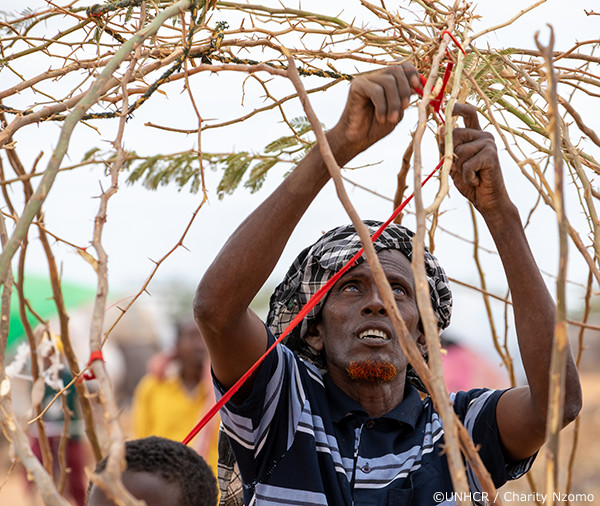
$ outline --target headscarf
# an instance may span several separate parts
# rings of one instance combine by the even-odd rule
[[[282,333],[289,323],[312,296],[338,271],[351,259],[362,246],[358,235],[352,225],[345,225],[333,229],[326,233],[313,244],[302,251],[295,260],[282,281],[276,288],[270,300],[270,309],[267,319],[267,325],[276,337]],[[426,248],[424,259],[432,306],[437,318],[438,327],[440,332],[450,324],[452,304],[452,296],[447,276],[435,257]],[[325,296],[290,333],[284,340],[283,343],[303,358],[320,367],[324,366],[319,356],[308,345],[304,339],[310,325],[319,315],[325,303]],[[398,250],[411,260],[413,251],[412,244],[413,232],[403,226],[391,223],[382,233],[373,244],[376,252],[386,249]],[[368,220],[363,222],[371,235],[379,229],[382,223],[377,221]],[[356,266],[366,260],[364,253],[357,261]]]

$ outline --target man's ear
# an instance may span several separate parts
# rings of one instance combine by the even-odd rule
[[[305,338],[305,342],[313,349],[317,352],[321,352],[324,347],[322,336],[321,338],[320,324],[316,322],[312,322],[309,326]]]
[[[418,348],[421,355],[424,356],[428,353],[426,339],[423,327],[421,322],[419,320],[418,328],[419,334],[416,341],[416,344]]]

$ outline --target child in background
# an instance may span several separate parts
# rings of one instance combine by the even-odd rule
[[[122,481],[125,487],[135,498],[146,501],[147,506],[216,506],[218,495],[217,483],[214,475],[204,459],[193,450],[181,443],[160,437],[153,436],[125,442],[126,469],[122,473]],[[110,506],[115,504],[104,492],[101,488],[90,481],[88,488],[87,506]],[[94,473],[99,473],[106,468],[106,458],[98,463]]]

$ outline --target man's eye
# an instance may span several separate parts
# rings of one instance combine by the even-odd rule
[[[349,284],[344,287],[343,290],[347,292],[357,292],[358,290],[359,289],[355,286],[357,285]]]
[[[406,294],[406,290],[402,287],[400,286],[396,286],[392,288],[395,295],[404,295]]]

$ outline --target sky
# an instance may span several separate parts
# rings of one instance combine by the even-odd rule
[[[157,261],[176,244],[200,202],[200,195],[167,186],[155,192],[138,185],[128,186],[122,176],[118,192],[110,200],[102,244],[109,255],[109,281],[113,298],[126,298],[138,292]],[[277,167],[269,177],[262,190],[252,195],[243,188],[219,201],[214,190],[221,175],[207,170],[208,201],[200,211],[189,231],[184,248],[179,248],[161,266],[150,287],[150,293],[167,284],[178,283],[191,291],[235,227],[276,187],[287,167]],[[59,174],[44,206],[48,227],[53,233],[80,246],[90,245],[100,190],[109,184],[100,168],[84,168]],[[566,49],[576,41],[598,38],[598,17],[584,15],[583,8],[592,9],[595,2],[571,1],[567,10],[563,1],[550,0],[511,26],[487,37],[491,47],[536,47],[532,36],[539,29],[542,43],[549,39],[548,23],[554,26],[557,49]],[[186,95],[179,84],[166,88],[168,96],[154,95],[148,107],[141,108],[128,123],[124,147],[143,154],[168,153],[197,147],[197,138],[144,127],[146,122],[185,128],[197,127]],[[195,79],[194,95],[204,118],[227,119],[261,105],[260,88],[252,79],[246,82],[244,97],[240,91],[245,75],[210,74]],[[413,107],[393,133],[354,161],[350,165],[378,164],[347,173],[348,177],[388,196],[394,195],[396,171],[409,133],[416,124],[416,111]],[[277,284],[298,252],[325,231],[349,221],[330,183],[313,204],[294,233],[268,284]],[[202,147],[209,152],[258,150],[287,131],[274,112],[230,129],[225,133],[212,130],[203,134]],[[527,230],[536,256],[543,271],[556,272],[558,253],[552,249],[555,224],[553,215],[541,210]],[[470,248],[440,231],[436,254],[451,276],[477,282]],[[48,157],[56,145],[61,124],[43,124],[36,128],[25,128],[15,136],[20,154],[29,168],[40,150]],[[458,288],[454,315],[456,331],[476,346],[480,346],[479,335],[487,330],[473,311],[481,311],[479,297]],[[77,163],[90,147],[108,148],[115,135],[116,121],[101,126],[101,133],[79,124],[72,138],[69,154],[62,166]],[[310,97],[321,122],[328,128],[334,125],[344,105],[348,86],[344,83],[324,93]],[[67,279],[95,285],[95,272],[72,248],[56,245],[62,275]],[[475,32],[509,19],[526,5],[522,1],[504,0],[501,10],[496,2],[478,2],[481,19],[475,27]],[[391,204],[360,189],[347,187],[361,218],[386,219],[392,211]],[[511,175],[519,169],[501,152],[505,176],[512,198],[522,210],[532,207],[531,195]],[[360,2],[331,2],[302,1],[302,8],[322,12],[352,11]],[[488,281],[493,292],[503,294],[507,288],[494,254],[484,254],[489,262]],[[470,229],[470,219],[461,197],[454,192],[450,212],[455,213],[454,224]],[[40,247],[32,244],[28,257],[28,270],[44,273],[47,267]],[[424,152],[424,171],[437,165],[437,154],[434,149]],[[582,263],[574,262],[569,276],[583,282],[586,271]],[[289,118],[303,114],[298,102],[285,106]],[[282,95],[292,92],[290,83],[281,82],[272,84]],[[598,116],[589,114],[586,119],[590,127],[600,130]],[[13,9],[14,1],[0,0],[0,12]],[[580,304],[580,296],[576,289],[570,304],[574,309]],[[484,237],[485,244],[493,250],[491,239]],[[402,2],[385,2],[390,9]],[[547,276],[549,287],[555,281]],[[37,2],[22,2],[33,7]]]

